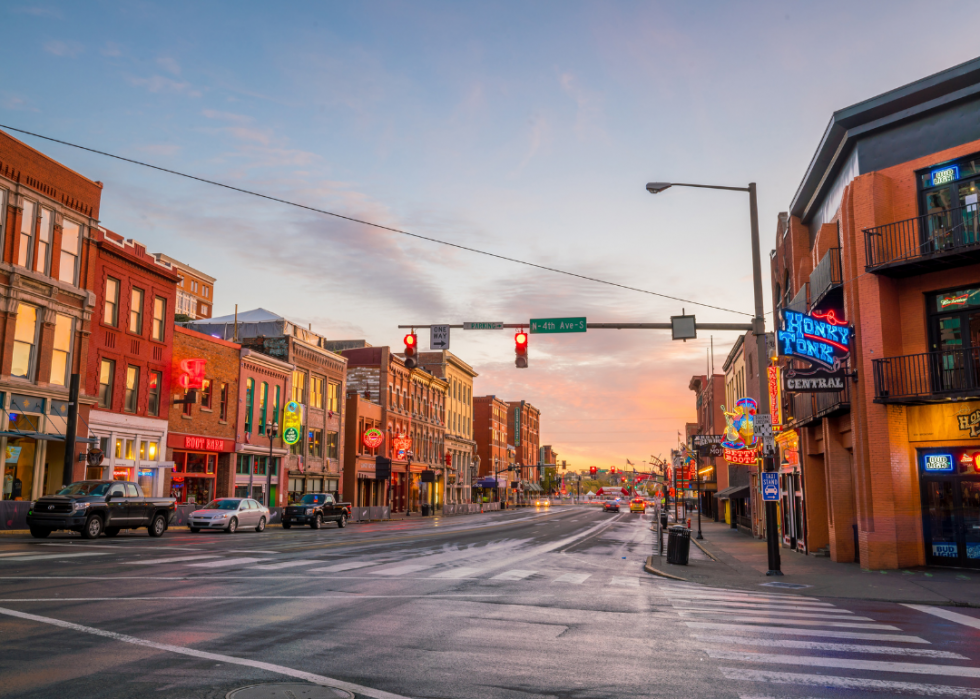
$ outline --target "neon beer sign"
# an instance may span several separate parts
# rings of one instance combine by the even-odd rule
[[[794,357],[832,368],[838,363],[845,361],[850,354],[853,335],[853,328],[837,318],[832,311],[822,315],[809,315],[782,308],[782,328],[778,333],[779,354]]]
[[[197,389],[203,389],[204,385],[205,375],[206,360],[198,358],[180,360],[179,365],[181,372],[177,380],[178,385],[186,390]]]

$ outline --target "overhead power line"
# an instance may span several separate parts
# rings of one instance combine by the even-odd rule
[[[269,195],[155,165],[10,126],[0,124],[0,128],[31,136],[162,172],[267,200],[410,237],[534,268],[601,284],[706,308],[753,317],[754,314],[677,297],[584,275],[446,241],[310,206]]]

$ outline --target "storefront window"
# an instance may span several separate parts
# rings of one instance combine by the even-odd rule
[[[247,475],[249,472],[249,468],[251,457],[250,455],[240,454],[237,457],[236,473],[242,475]]]
[[[3,491],[3,500],[31,500],[33,491],[35,456],[38,441],[28,438],[9,437],[7,444],[4,468]]]
[[[328,431],[326,434],[325,449],[325,454],[328,459],[338,459],[338,432]]]

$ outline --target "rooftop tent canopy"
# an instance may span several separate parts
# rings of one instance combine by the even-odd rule
[[[284,317],[262,308],[237,313],[237,338],[293,336],[305,342],[320,347],[325,339],[320,335],[302,327]],[[236,315],[232,314],[224,316],[186,322],[181,324],[189,329],[230,341],[235,338]]]

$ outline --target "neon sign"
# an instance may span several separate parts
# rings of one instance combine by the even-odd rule
[[[940,299],[940,304],[942,308],[957,305],[964,305],[968,303],[971,293],[968,292],[957,296],[948,296]]]
[[[757,410],[757,402],[751,398],[742,398],[737,401],[734,409],[730,411],[721,406],[727,423],[722,444],[726,450],[739,450],[754,449],[759,439],[754,434],[754,420]],[[731,460],[726,456],[726,460]]]
[[[779,366],[770,366],[767,368],[768,378],[768,388],[770,408],[771,423],[774,430],[778,429],[782,424],[781,383],[780,378],[781,371]]]
[[[371,428],[366,430],[362,439],[364,445],[370,449],[374,449],[380,446],[384,440],[384,434],[379,428]]]
[[[787,309],[781,309],[783,329],[778,332],[778,344],[781,355],[802,358],[831,368],[849,356],[853,330],[851,326],[844,324],[830,312],[820,317],[803,314]]]
[[[951,454],[934,454],[923,456],[923,469],[928,472],[951,472],[955,470],[955,464]]]
[[[932,186],[937,186],[949,183],[959,179],[959,167],[955,165],[952,166],[932,171],[931,175],[932,181]]]
[[[411,450],[412,444],[412,439],[403,433],[399,433],[391,442],[393,448],[397,454],[397,458],[401,459],[405,457],[407,451]]]
[[[206,359],[193,358],[181,360],[179,365],[182,372],[177,381],[178,385],[186,390],[195,389],[204,389]]]
[[[755,449],[742,450],[726,448],[724,454],[725,460],[732,464],[741,465],[752,465],[756,464],[758,457],[758,451]]]

